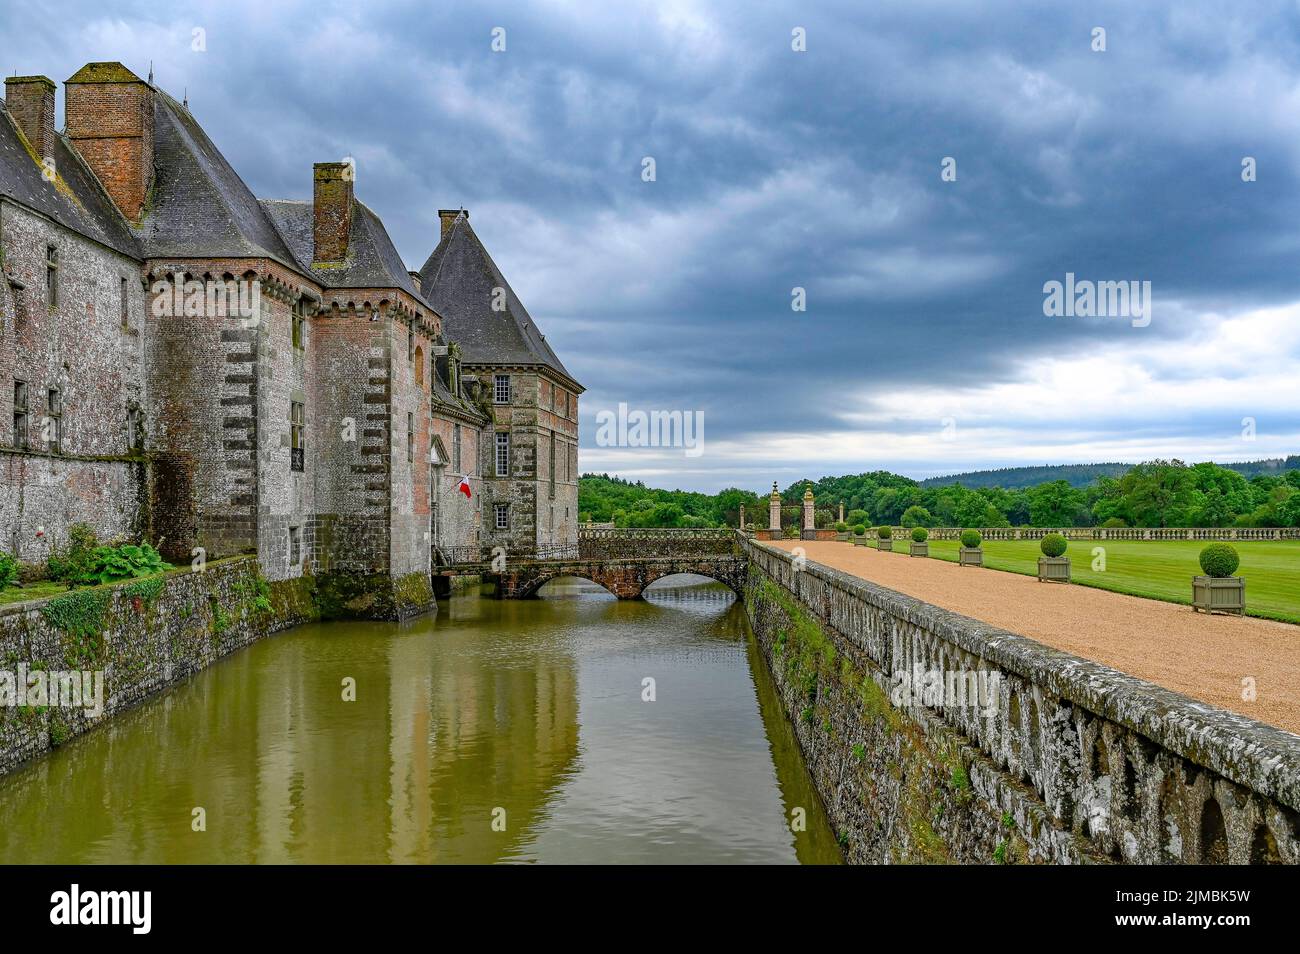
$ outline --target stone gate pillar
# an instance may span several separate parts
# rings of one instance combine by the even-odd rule
[[[775,531],[779,534],[781,527],[780,523],[781,511],[781,498],[775,481],[774,481],[769,504],[769,529]]]
[[[813,492],[808,486],[803,497],[803,539],[811,539],[815,537],[815,508]]]
[[[844,501],[839,502],[838,518],[838,522],[843,523],[845,519]]]
[[[739,504],[739,529],[745,530],[745,508],[743,504]]]

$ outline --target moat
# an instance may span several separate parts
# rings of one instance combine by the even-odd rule
[[[0,863],[527,863],[840,863],[841,855],[739,603],[725,586],[679,577],[653,585],[644,601],[617,601],[595,585],[572,579],[550,583],[537,601],[500,601],[468,593],[443,602],[439,613],[404,623],[332,623],[304,626],[260,641],[119,718],[0,779]],[[195,808],[203,808],[207,830],[193,831]],[[355,680],[355,701],[343,701],[348,679]]]

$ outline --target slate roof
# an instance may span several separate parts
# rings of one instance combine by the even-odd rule
[[[187,108],[154,86],[155,119],[154,132],[155,158],[155,183],[143,224],[138,232],[145,257],[210,258],[272,258],[292,268],[295,260],[261,204],[219,151]]]
[[[0,110],[0,193],[47,216],[65,227],[129,256],[140,258],[140,248],[126,221],[82,159],[62,136],[56,136],[52,150],[58,177],[52,182],[46,181],[40,161],[30,149],[6,108]]]
[[[425,299],[442,317],[445,336],[459,344],[465,364],[544,366],[557,373],[581,391],[581,387],[557,357],[469,224],[467,217],[461,216],[443,237],[420,271],[421,287]],[[506,308],[502,311],[492,311],[493,288],[504,288]]]
[[[362,203],[354,199],[352,221],[346,262],[313,267],[314,248],[313,237],[313,204],[306,201],[264,200],[261,205],[294,256],[299,268],[324,286],[334,288],[400,288],[418,300],[423,300],[417,291],[404,264],[379,217]]]

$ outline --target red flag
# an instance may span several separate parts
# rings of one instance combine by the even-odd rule
[[[466,499],[471,499],[472,497],[471,489],[468,476],[466,475],[462,477],[458,486],[458,490],[465,495]]]

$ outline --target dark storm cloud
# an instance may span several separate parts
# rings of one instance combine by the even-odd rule
[[[556,349],[584,384],[583,463],[701,489],[808,473],[890,467],[913,473],[1182,449],[1183,457],[1264,456],[1222,441],[1254,408],[1280,443],[1300,433],[1300,422],[1245,368],[1227,386],[1197,346],[1237,316],[1300,299],[1296,218],[1300,32],[1290,5],[1179,4],[1152,10],[1114,2],[1067,9],[1007,2],[956,10],[950,3],[788,5],[665,2],[638,4],[203,4],[160,11],[155,4],[73,4],[46,20],[13,3],[0,4],[13,69],[64,79],[87,60],[118,59],[181,94],[258,196],[306,198],[312,161],[355,156],[359,196],[382,216],[410,267],[419,267],[436,241],[435,209],[462,205]],[[634,407],[703,410],[710,451],[691,461],[594,447],[595,412],[624,401]],[[1042,286],[1071,272],[1084,279],[1152,281],[1156,303],[1152,325],[1045,318]],[[1046,361],[1098,378],[1053,420],[1023,406],[1070,383],[1018,388]],[[949,388],[956,420],[973,422],[967,445],[908,446],[938,428]],[[1236,395],[1215,411],[1159,398],[1206,379],[1202,392]],[[1258,160],[1259,181],[1241,182],[1242,157]],[[1085,363],[1093,354],[1127,370],[1114,376]],[[791,28],[807,29],[807,53],[791,51]],[[807,289],[808,311],[790,310],[793,287]],[[641,181],[642,157],[655,157],[657,181]],[[957,182],[940,181],[940,162],[956,159]],[[506,52],[491,52],[491,30],[506,29]],[[1091,50],[1092,28],[1106,28],[1106,52]],[[787,459],[805,444],[817,463]],[[193,51],[195,29],[204,30],[207,52]]]

